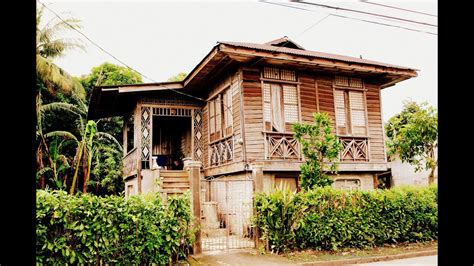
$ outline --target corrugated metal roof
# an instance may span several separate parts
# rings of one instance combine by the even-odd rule
[[[284,47],[272,46],[273,45],[260,44],[241,42],[236,42],[220,41],[217,43],[234,46],[273,52],[277,51],[283,53],[306,56],[328,59],[343,61],[353,63],[357,63],[374,65],[409,70],[414,70],[418,71],[417,69],[395,65],[369,60],[359,58],[340,55],[320,52],[307,50],[303,50]]]

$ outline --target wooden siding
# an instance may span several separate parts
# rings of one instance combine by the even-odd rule
[[[203,117],[202,132],[203,136],[202,141],[203,153],[203,157],[202,155],[203,160],[202,162],[204,167],[208,167],[209,163],[209,132],[208,128],[209,124],[208,116],[209,114],[208,105],[206,104],[203,108]]]
[[[243,69],[242,77],[243,77],[242,87],[243,93],[244,118],[245,134],[246,156],[248,161],[253,161],[257,159],[263,159],[264,153],[264,140],[262,132],[263,128],[263,118],[262,95],[260,76],[260,68],[255,68],[253,69]]]
[[[383,126],[381,110],[380,95],[380,88],[378,85],[370,84],[365,83],[365,88],[367,89],[366,94],[368,125],[369,148],[370,162],[386,162],[386,158],[384,145]]]
[[[235,139],[234,146],[234,162],[243,161],[243,151],[242,146],[237,141],[242,138],[241,123],[241,119],[240,115],[241,111],[241,84],[240,71],[238,71],[232,76],[231,85],[232,105],[232,109],[234,138]]]
[[[317,84],[319,111],[328,113],[332,121],[332,127],[335,129],[335,111],[333,92],[333,84],[334,76],[322,76],[317,75],[316,78]],[[333,131],[335,133],[334,129]]]
[[[316,80],[314,75],[309,74],[305,73],[301,73],[299,76],[299,81],[301,82],[300,86],[300,90],[301,118],[302,122],[306,122],[309,123],[313,121],[313,113],[318,111],[317,110],[316,85]]]

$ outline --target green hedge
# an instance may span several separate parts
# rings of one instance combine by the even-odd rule
[[[130,264],[148,264],[152,263],[165,264],[186,257],[194,240],[192,228],[189,195],[171,197],[165,205],[158,194],[152,194],[141,196],[133,196],[126,199],[116,196],[99,197],[87,194],[72,196],[63,191],[50,191],[38,190],[36,196],[36,261],[41,264],[99,264],[107,263]]]
[[[426,187],[403,187],[386,190],[365,191],[355,190],[351,191],[334,189],[330,187],[318,188],[310,191],[295,193],[287,189],[276,190],[269,193],[256,193],[255,198],[255,205],[257,213],[254,219],[254,225],[261,229],[263,240],[268,241],[269,248],[273,251],[278,252],[299,249],[336,250],[343,248],[362,248],[382,245],[386,243],[409,242],[436,240],[438,236],[438,222],[437,185]]]

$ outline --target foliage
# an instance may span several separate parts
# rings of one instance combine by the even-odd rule
[[[89,74],[80,78],[80,82],[85,89],[87,93],[87,99],[89,99],[92,91],[95,86],[125,85],[126,84],[137,84],[142,83],[142,79],[141,75],[134,71],[126,67],[124,67],[107,62],[105,62],[100,65],[92,68]]]
[[[101,264],[120,264],[149,265],[153,263],[163,265],[183,258],[188,254],[194,239],[194,233],[191,216],[189,194],[169,198],[164,204],[158,194],[152,194],[140,196],[133,196],[126,199],[120,196],[113,196],[99,197],[87,194],[72,196],[63,191],[52,191],[38,190],[36,194],[36,261],[40,264]]]
[[[42,24],[43,7],[37,9],[36,18],[36,70],[38,78],[42,81],[50,94],[54,95],[58,92],[69,94],[73,93],[81,99],[84,99],[85,95],[84,89],[80,83],[71,76],[64,70],[53,63],[53,60],[64,55],[64,51],[77,48],[83,49],[83,47],[78,40],[58,37],[59,34],[65,30],[71,30],[71,27],[80,29],[79,20],[73,18],[69,18],[64,20],[60,20],[56,17],[41,27],[40,24]]]
[[[430,183],[434,180],[434,171],[437,166],[437,160],[435,154],[435,150],[437,146],[438,136],[438,125],[437,110],[426,103],[418,104],[412,101],[406,101],[402,112],[392,117],[385,126],[386,135],[387,135],[388,156],[393,156],[397,153],[403,162],[407,162],[415,166],[415,171],[431,170],[429,178]]]
[[[318,188],[294,194],[288,188],[273,191],[269,193],[256,193],[255,198],[256,215],[254,219],[254,226],[260,228],[263,240],[267,241],[271,249],[276,252],[300,249],[335,250],[343,248],[360,248],[380,246],[386,243],[413,242],[433,240],[438,238],[438,223],[437,185],[432,185],[428,187],[401,187],[389,190],[362,191],[358,190],[344,190],[334,189],[330,187]]]
[[[329,186],[333,182],[326,173],[329,172],[324,168],[329,164],[329,171],[336,173],[337,171],[337,165],[334,161],[338,158],[339,153],[342,149],[342,146],[337,138],[337,136],[332,133],[331,120],[327,113],[314,113],[313,116],[314,120],[314,124],[296,123],[293,126],[294,136],[302,144],[302,152],[305,158],[305,163],[301,165],[301,171],[300,175],[301,181],[301,186],[305,189],[310,189],[319,186]]]
[[[181,72],[176,75],[171,77],[166,81],[171,82],[177,82],[181,81],[185,79],[187,75],[187,73],[183,72]]]

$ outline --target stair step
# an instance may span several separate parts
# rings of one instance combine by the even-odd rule
[[[161,189],[160,192],[163,193],[171,194],[176,193],[181,194],[189,190],[190,189]]]
[[[168,178],[169,177],[164,177],[162,180],[162,181],[167,183],[172,182],[189,182],[188,177],[178,177],[180,178],[176,177]]]
[[[190,186],[189,184],[183,183],[174,183],[168,184],[170,183],[164,183],[163,186],[163,188],[189,188]]]
[[[188,177],[188,173],[186,172],[180,172],[182,171],[176,172],[164,172],[160,171],[159,174],[162,177],[186,177],[186,178]]]

